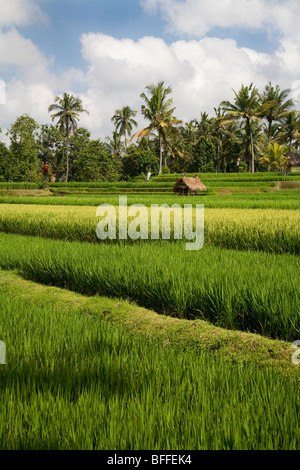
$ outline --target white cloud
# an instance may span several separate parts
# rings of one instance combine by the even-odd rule
[[[29,39],[25,39],[17,30],[16,27],[22,25],[27,25],[35,23],[48,23],[48,17],[33,0],[0,0],[0,70],[5,71],[9,71],[13,78],[5,84],[5,104],[0,104],[1,108],[0,119],[0,127],[2,131],[1,139],[7,141],[5,134],[11,123],[15,121],[16,117],[24,113],[30,114],[37,119],[45,116],[44,105],[48,98],[52,96],[50,83],[51,77],[48,68],[53,61],[45,57],[44,53]],[[0,80],[4,78],[0,76]]]
[[[234,28],[241,28],[255,30],[264,29],[287,36],[298,29],[298,20],[300,12],[300,5],[298,0],[187,0],[183,1],[175,0],[141,0],[141,3],[144,7],[146,11],[153,12],[159,9],[163,14],[168,26],[168,30],[174,33],[185,34],[195,37],[200,38],[209,32],[213,27]]]
[[[137,41],[126,39],[118,39],[102,34],[84,34],[81,39],[83,56],[89,65],[86,74],[78,70],[67,70],[60,76],[50,74],[49,69],[50,61],[32,44],[13,31],[11,36],[7,33],[7,42],[14,51],[12,44],[17,44],[24,57],[28,56],[28,63],[24,60],[21,76],[7,84],[7,102],[2,107],[0,117],[0,127],[5,127],[13,122],[17,116],[26,112],[41,123],[50,122],[48,107],[56,95],[66,91],[80,96],[84,106],[90,114],[81,116],[80,123],[91,131],[93,138],[104,138],[112,133],[113,126],[110,120],[117,108],[127,105],[139,112],[143,100],[139,97],[147,85],[163,80],[172,87],[176,116],[185,122],[200,117],[200,111],[208,111],[212,116],[213,110],[224,99],[233,100],[232,88],[238,90],[242,84],[249,84],[253,81],[261,90],[269,79],[283,88],[292,87],[292,82],[300,78],[300,69],[298,45],[272,55],[260,53],[246,48],[240,48],[233,39],[204,38],[199,40],[180,40],[168,45],[161,39],[150,37],[144,37]],[[139,113],[137,117],[139,127],[146,124]],[[81,82],[81,93],[77,93],[74,81]],[[11,62],[18,63],[18,58],[12,54]],[[5,60],[0,47],[0,62]]]
[[[93,96],[92,103],[93,113],[97,118],[84,118],[84,122],[90,124],[94,132],[102,135],[108,135],[112,127],[110,119],[116,109],[127,104],[138,111],[142,102],[140,95],[147,85],[162,80],[173,88],[173,94],[177,117],[186,121],[199,117],[201,111],[213,112],[213,108],[218,106],[223,99],[233,99],[232,88],[238,90],[242,84],[249,84],[253,81],[261,90],[269,80],[285,88],[291,87],[292,81],[300,77],[300,64],[294,60],[297,51],[284,51],[272,55],[260,53],[246,48],[239,48],[233,39],[206,38],[191,41],[183,40],[167,45],[162,39],[147,37],[134,41],[127,39],[119,40],[109,36],[91,33],[82,36],[82,53],[89,65],[87,80],[89,87],[88,97]],[[144,121],[140,118],[140,125],[145,125]]]
[[[142,102],[140,95],[147,85],[161,81],[172,87],[176,116],[185,122],[200,117],[200,111],[208,111],[212,116],[213,110],[224,99],[233,100],[232,88],[238,90],[242,84],[255,83],[261,90],[269,80],[283,88],[291,88],[293,82],[300,79],[300,49],[296,24],[300,6],[295,1],[257,0],[188,0],[184,1],[166,0],[144,0],[142,5],[153,11],[158,7],[164,14],[171,29],[193,35],[196,39],[175,41],[169,45],[162,39],[148,36],[135,41],[131,39],[119,39],[100,33],[87,33],[81,36],[81,52],[89,67],[86,73],[76,69],[67,69],[60,75],[50,72],[53,59],[48,57],[30,40],[24,38],[14,26],[4,31],[0,29],[0,68],[12,70],[13,78],[6,85],[6,104],[0,104],[0,127],[7,128],[20,114],[27,113],[41,123],[51,122],[47,108],[57,94],[61,95],[65,91],[81,97],[84,106],[90,114],[81,116],[80,123],[91,131],[93,138],[104,138],[112,133],[113,125],[110,120],[117,108],[127,105],[139,112]],[[202,37],[213,26],[254,28],[267,27],[274,32],[278,26],[281,36],[280,49],[273,54],[263,54],[252,49],[239,47],[235,40]],[[13,7],[5,9],[6,1],[16,7],[18,0],[0,0],[0,11],[6,12],[1,24],[12,25],[41,20],[40,10],[30,9],[35,3],[23,0],[24,11],[9,21]],[[139,113],[137,117],[139,127],[146,124]],[[80,93],[76,92],[78,82]]]
[[[47,62],[43,54],[30,39],[26,39],[20,35],[20,33],[14,28],[13,28],[6,32],[0,31],[0,64],[3,66],[11,65],[19,67],[30,67],[39,63],[45,66]]]
[[[50,68],[53,62],[52,58],[47,58],[41,50],[30,40],[24,38],[14,27],[5,32],[0,30],[0,70],[10,70],[12,77],[5,85],[5,104],[0,103],[1,110],[0,115],[0,128],[5,132],[18,116],[22,114],[27,113],[40,123],[50,122],[50,117],[48,113],[48,106],[53,102],[56,95],[68,90],[73,93],[76,94],[72,89],[72,84],[86,81],[83,71],[72,69],[67,70],[60,75],[56,75],[50,72]],[[0,75],[0,80],[3,79]],[[1,138],[3,141],[3,134]]]
[[[15,25],[19,25],[30,24],[38,22],[42,22],[44,23],[48,21],[47,15],[43,13],[39,6],[35,2],[31,0],[0,0],[0,27],[4,27]]]

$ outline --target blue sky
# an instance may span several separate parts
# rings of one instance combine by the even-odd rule
[[[39,4],[48,16],[49,21],[48,25],[32,25],[20,28],[23,35],[32,39],[49,56],[55,55],[55,65],[61,70],[67,67],[83,67],[87,66],[80,53],[80,38],[83,33],[94,32],[101,32],[119,39],[130,38],[135,40],[148,35],[163,37],[170,42],[174,36],[164,32],[164,23],[160,16],[146,13],[137,0],[39,0]]]
[[[41,24],[19,27],[20,32],[35,43],[49,56],[54,56],[56,70],[61,71],[67,67],[86,67],[86,63],[80,53],[80,38],[82,34],[89,32],[101,32],[119,39],[126,38],[137,40],[144,36],[153,36],[163,38],[167,44],[179,39],[185,39],[190,35],[186,34],[171,33],[166,30],[166,22],[159,12],[153,13],[145,12],[139,0],[41,0],[37,2],[48,16],[48,24]],[[274,37],[270,39],[265,31],[245,30],[241,28],[226,28],[214,27],[207,35],[208,37],[231,38],[235,39],[240,47],[248,47],[260,52],[273,53],[278,46],[278,41]]]
[[[172,87],[177,117],[185,121],[200,117],[200,112],[207,111],[211,114],[223,99],[233,99],[232,89],[254,82],[260,90],[269,80],[285,88],[293,88],[300,80],[300,34],[298,24],[300,13],[300,2],[296,0],[206,0],[0,0],[0,77],[6,86],[6,104],[0,104],[0,128],[7,129],[17,116],[26,112],[32,116],[40,123],[49,122],[48,107],[56,95],[66,91],[80,96],[90,113],[89,117],[83,117],[82,124],[90,129],[93,136],[103,138],[112,132],[111,117],[116,109],[127,104],[139,112],[141,104],[140,95],[148,84],[163,80]]]

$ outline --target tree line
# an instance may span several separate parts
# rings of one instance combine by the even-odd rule
[[[291,89],[280,90],[279,85],[273,86],[270,81],[261,93],[252,83],[248,86],[242,85],[239,91],[233,91],[233,101],[222,101],[218,108],[214,108],[214,116],[210,118],[207,112],[200,112],[200,118],[184,123],[174,115],[176,108],[173,103],[172,88],[163,82],[147,86],[141,96],[142,100],[141,113],[147,124],[142,130],[136,130],[138,125],[135,119],[137,112],[128,106],[116,110],[111,119],[115,128],[109,138],[93,140],[88,130],[78,126],[81,113],[87,113],[80,99],[66,93],[61,97],[57,96],[48,109],[53,123],[40,125],[27,113],[17,118],[8,131],[10,142],[9,148],[0,141],[0,181],[37,181],[41,179],[57,181],[118,181],[145,174],[149,171],[153,174],[189,172],[226,172],[285,171],[288,165],[287,154],[297,150],[300,142],[300,121],[299,112],[294,110],[295,103],[289,97]]]

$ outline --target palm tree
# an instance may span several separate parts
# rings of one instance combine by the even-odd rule
[[[242,86],[241,90],[237,93],[233,90],[235,95],[235,99],[233,104],[228,101],[223,101],[220,105],[227,112],[228,116],[233,118],[235,120],[243,120],[245,123],[245,129],[250,140],[251,152],[251,171],[253,174],[255,170],[254,165],[254,147],[253,140],[252,121],[261,121],[260,115],[261,109],[259,98],[259,94],[257,88],[251,83],[249,87]]]
[[[150,136],[154,131],[158,132],[160,153],[159,175],[162,171],[162,162],[163,144],[166,148],[167,142],[167,135],[169,131],[174,130],[177,124],[182,122],[173,116],[173,111],[177,108],[173,107],[173,99],[167,97],[173,92],[171,87],[164,88],[164,82],[162,81],[155,85],[153,84],[146,87],[146,89],[150,94],[149,98],[144,92],[140,95],[147,104],[141,106],[141,112],[146,119],[150,121],[150,125],[135,134],[133,138],[138,137],[136,138],[140,139],[146,136]]]
[[[68,182],[69,170],[69,141],[71,132],[76,133],[77,131],[77,122],[80,113],[84,112],[88,114],[88,112],[83,108],[81,99],[65,93],[61,99],[58,95],[55,99],[55,103],[49,106],[48,111],[50,113],[54,111],[56,113],[51,116],[53,122],[56,118],[58,120],[57,124],[61,131],[65,133],[66,139],[66,177],[65,181]]]
[[[120,138],[120,134],[115,130],[114,132],[113,130],[112,138],[106,137],[107,144],[107,148],[110,153],[118,157],[122,157],[122,155],[124,152],[125,148],[123,143]]]
[[[111,120],[115,125],[116,132],[117,130],[121,136],[124,136],[125,148],[127,152],[127,142],[126,135],[131,136],[131,134],[133,126],[137,127],[137,123],[133,118],[137,113],[137,111],[133,111],[129,106],[126,106],[121,109],[115,111],[115,115],[111,118]]]
[[[183,138],[187,140],[192,146],[195,146],[198,140],[197,131],[197,121],[193,120],[186,123],[185,122],[185,127],[181,126],[180,129],[181,134]]]
[[[225,116],[225,110],[219,106],[218,108],[214,108],[215,113],[215,117],[211,121],[212,135],[215,139],[216,151],[217,160],[216,167],[217,174],[220,170],[220,163],[221,165],[220,156],[220,151],[222,146],[222,142],[224,137],[230,135],[229,131],[225,127],[227,120]],[[226,164],[224,164],[224,172],[226,172]]]
[[[263,93],[260,96],[262,108],[261,116],[267,119],[267,129],[266,131],[268,144],[269,144],[275,131],[273,128],[273,122],[279,120],[288,115],[289,111],[294,105],[293,100],[289,98],[287,101],[288,96],[292,91],[289,89],[285,89],[281,91],[279,85],[274,88],[271,82],[268,82]]]
[[[260,163],[266,165],[267,165],[268,169],[269,172],[271,168],[274,171],[284,166],[284,163],[286,158],[286,154],[289,148],[285,145],[280,145],[276,142],[272,144],[269,143],[267,148],[267,152],[263,152],[262,156],[260,159]]]
[[[293,151],[292,150],[292,146],[294,141],[298,141],[300,137],[300,123],[299,112],[295,111],[292,111],[280,121],[281,126],[278,134],[277,139],[279,143],[287,144],[289,147],[289,152]]]

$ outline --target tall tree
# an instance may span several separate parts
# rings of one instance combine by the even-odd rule
[[[10,150],[6,147],[4,143],[0,141],[0,180],[1,182],[8,181],[14,181],[15,175],[15,169],[12,164],[12,154]]]
[[[70,160],[72,163],[70,170],[70,176],[73,181],[116,181],[121,177],[122,165],[119,158],[109,153],[107,148],[107,144],[99,140],[90,140],[90,134],[85,128],[79,128],[77,134],[70,137]]]
[[[77,122],[79,118],[80,113],[84,112],[88,114],[88,112],[83,108],[81,99],[65,93],[61,99],[58,95],[55,99],[55,103],[49,106],[48,111],[50,113],[54,111],[55,113],[51,116],[53,122],[55,119],[59,119],[57,123],[61,131],[65,131],[66,141],[66,182],[68,182],[69,172],[69,144],[70,136],[71,132],[76,133],[77,129]]]
[[[66,171],[65,154],[65,137],[64,133],[59,130],[59,128],[51,124],[50,125],[42,125],[40,129],[38,144],[39,159],[44,163],[50,166],[52,176],[58,181],[65,176]]]
[[[281,119],[280,124],[280,129],[278,134],[277,139],[279,143],[288,145],[289,149],[291,153],[293,144],[299,141],[300,135],[300,122],[299,113],[295,111],[291,111],[288,115]]]
[[[126,106],[121,109],[116,110],[114,116],[110,119],[115,125],[115,130],[122,136],[124,136],[124,142],[126,151],[127,153],[127,136],[130,137],[132,132],[133,126],[137,127],[137,122],[132,118],[136,116],[137,111],[133,111],[129,106]]]
[[[152,175],[157,175],[158,171],[158,161],[156,155],[149,150],[143,150],[133,145],[128,148],[128,151],[122,162],[123,164],[123,176],[128,177],[140,176],[142,173],[147,174],[148,171],[150,171]]]
[[[198,131],[198,135],[200,140],[205,139],[207,139],[211,137],[211,121],[207,112],[201,112],[200,117],[201,118],[199,122],[196,122],[197,127]]]
[[[112,154],[117,157],[122,157],[125,152],[125,148],[124,144],[121,140],[120,138],[120,134],[115,130],[112,134],[112,138],[108,137],[106,137],[107,144],[106,145],[108,151]]]
[[[203,173],[210,172],[214,172],[214,168],[216,156],[215,148],[213,144],[209,138],[202,138],[197,144],[194,150],[192,160],[189,166],[188,170],[191,172],[198,172]]]
[[[284,166],[283,164],[286,158],[285,156],[288,151],[288,147],[285,145],[280,145],[276,142],[272,144],[270,142],[267,147],[267,151],[264,151],[260,159],[260,163],[267,166],[268,171],[273,170],[271,171],[275,171],[279,169]]]
[[[250,141],[251,155],[251,159],[250,170],[253,174],[255,170],[254,161],[254,149],[253,138],[252,121],[261,121],[260,115],[261,111],[260,98],[257,88],[253,86],[252,82],[249,87],[243,85],[238,93],[233,90],[235,95],[234,104],[229,101],[224,101],[219,105],[223,107],[227,114],[236,120],[243,121],[245,124],[245,129]]]
[[[11,160],[11,164],[14,169],[13,181],[32,181],[37,179],[39,171],[38,160],[38,155],[37,134],[39,127],[38,123],[28,115],[24,114],[16,119],[15,123],[10,126],[9,134],[11,143],[10,147],[12,159]]]
[[[146,87],[146,90],[150,93],[149,98],[144,92],[140,95],[145,101],[146,105],[142,105],[141,110],[143,117],[151,122],[149,126],[136,133],[133,137],[140,139],[151,134],[156,131],[158,133],[159,139],[160,156],[159,161],[159,176],[162,172],[163,146],[167,146],[167,135],[169,131],[174,130],[175,126],[182,122],[172,115],[176,108],[173,105],[173,99],[168,96],[172,93],[172,89],[170,86],[165,88],[163,80],[156,85],[153,84]]]
[[[231,133],[226,127],[227,120],[225,116],[225,110],[219,106],[218,108],[214,108],[215,113],[215,117],[211,121],[211,133],[215,141],[214,141],[216,149],[216,173],[220,172],[221,160],[221,148],[223,144],[223,138]],[[226,172],[226,162],[224,165],[224,172]]]
[[[261,116],[267,120],[267,129],[266,131],[268,144],[271,142],[272,136],[274,133],[274,129],[272,128],[274,121],[277,121],[287,116],[294,104],[293,99],[287,99],[292,90],[288,89],[280,90],[279,85],[274,86],[269,81],[260,97],[262,108]]]

